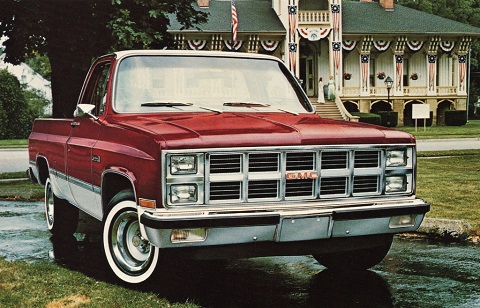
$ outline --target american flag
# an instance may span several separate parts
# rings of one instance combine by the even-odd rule
[[[338,4],[332,4],[331,6],[331,10],[333,22],[333,26],[334,34],[333,32],[334,38],[335,40],[338,36],[340,24],[340,5]]]
[[[332,48],[334,57],[334,61],[335,69],[338,70],[340,61],[340,60],[341,42],[334,42],[336,41],[332,42]]]
[[[434,84],[436,72],[436,55],[428,55],[429,71],[429,90],[433,90],[434,88]]]
[[[403,78],[403,55],[396,55],[395,57],[396,65],[397,83],[397,89],[400,89],[401,87],[401,82]]]
[[[238,22],[239,24],[238,18],[235,0],[231,0],[231,6],[232,24],[232,42],[236,42],[237,40]]]
[[[289,43],[289,52],[290,68],[291,72],[295,73],[296,69],[296,59],[297,47],[297,43]]]
[[[295,40],[295,34],[297,27],[297,6],[295,5],[290,5],[292,6],[288,6],[288,14],[289,22],[289,38],[291,42]]]
[[[465,55],[460,55],[458,56],[459,74],[459,78],[460,84],[461,86],[464,82],[466,76],[467,66],[467,56]]]
[[[369,64],[370,56],[367,54],[362,54],[361,56],[361,60],[362,78],[362,86],[365,91],[368,87],[369,71]]]

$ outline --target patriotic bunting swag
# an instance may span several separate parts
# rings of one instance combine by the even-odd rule
[[[298,32],[303,38],[310,40],[308,41],[317,41],[328,36],[331,31],[331,28],[321,29],[323,28],[300,28],[299,27]]]
[[[448,52],[452,51],[455,46],[455,42],[449,41],[451,42],[446,41],[442,41],[439,46],[443,52]]]
[[[345,40],[342,45],[344,50],[348,51],[352,51],[356,46],[357,45],[357,41],[349,40]]]
[[[407,41],[407,46],[408,46],[410,50],[415,51],[419,51],[423,46],[424,42],[415,40],[416,41]]]
[[[205,40],[188,40],[187,42],[190,49],[195,50],[200,50],[204,49],[207,44],[207,41]]]
[[[279,45],[280,41],[266,40],[264,41],[260,41],[260,43],[263,49],[270,52],[275,51]]]
[[[373,44],[376,49],[381,52],[388,50],[391,44],[391,42],[389,41],[379,40],[381,41],[374,41]]]
[[[243,41],[235,41],[232,45],[232,42],[227,40],[225,40],[224,43],[227,48],[232,51],[237,51],[242,47],[243,43]]]

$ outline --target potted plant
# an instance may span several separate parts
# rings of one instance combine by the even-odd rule
[[[385,72],[378,72],[377,74],[377,78],[381,80],[383,80],[386,76]]]
[[[345,72],[343,75],[344,79],[346,80],[350,80],[352,75],[351,73]]]
[[[417,73],[413,73],[410,75],[410,79],[415,80],[419,79],[418,78],[418,74]]]

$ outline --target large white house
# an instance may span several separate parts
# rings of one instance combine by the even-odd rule
[[[443,125],[445,110],[466,110],[467,104],[469,55],[471,43],[480,36],[480,28],[475,27],[395,4],[394,0],[364,1],[321,0],[236,0],[236,9],[239,21],[236,42],[231,41],[231,1],[213,0],[198,0],[198,9],[209,13],[209,21],[193,30],[184,30],[178,22],[171,20],[170,32],[174,35],[179,49],[218,50],[263,53],[271,54],[283,59],[298,78],[303,80],[306,92],[315,103],[319,90],[319,78],[326,84],[331,80],[335,83],[335,101],[317,106],[318,113],[325,116],[354,120],[349,111],[369,112],[379,110],[392,110],[398,112],[399,124],[409,124],[412,120],[412,104],[427,104],[433,115],[433,124]],[[384,80],[389,77],[394,81],[389,91]],[[331,113],[332,105],[335,113]]]

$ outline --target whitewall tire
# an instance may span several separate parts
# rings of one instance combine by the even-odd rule
[[[118,278],[128,283],[140,283],[148,279],[154,273],[159,257],[159,249],[141,236],[139,221],[135,202],[130,199],[132,194],[127,191],[123,191],[116,195],[110,203],[111,209],[106,218],[104,223],[103,234],[103,242],[104,250],[109,266]]]

